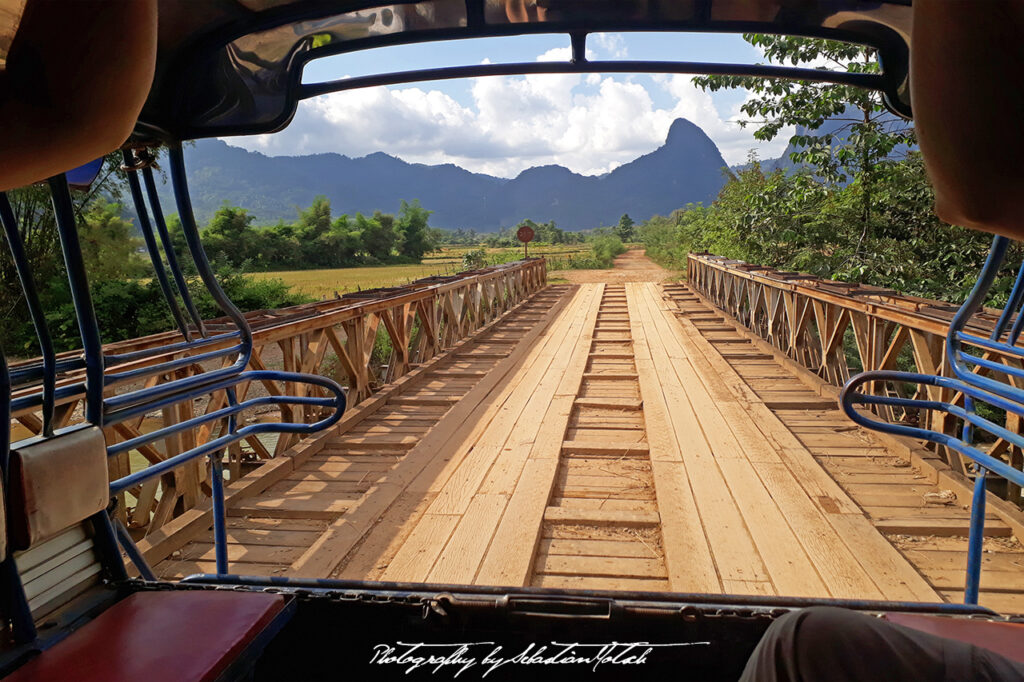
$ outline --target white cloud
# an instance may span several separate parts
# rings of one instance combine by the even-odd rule
[[[272,155],[300,155],[331,151],[355,157],[381,151],[418,163],[453,163],[472,171],[510,177],[533,165],[560,164],[582,174],[602,174],[662,145],[673,120],[683,116],[701,127],[716,143],[729,164],[743,163],[750,148],[756,147],[761,158],[777,158],[786,146],[786,132],[768,146],[753,139],[752,129],[742,129],[732,120],[739,117],[738,107],[723,117],[708,94],[693,86],[689,76],[657,76],[652,79],[617,76],[556,74],[472,79],[465,104],[440,90],[415,87],[401,89],[375,88],[326,95],[303,102],[291,126],[278,134],[232,139],[228,142]],[[569,48],[555,48],[538,57],[539,61],[568,60]],[[614,49],[616,42],[595,40],[600,50]]]
[[[603,53],[602,57],[606,58],[621,59],[625,59],[628,55],[628,51],[622,34],[597,33],[590,36]]]

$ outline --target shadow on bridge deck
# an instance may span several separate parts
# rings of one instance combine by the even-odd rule
[[[932,601],[961,599],[968,516],[965,496],[951,505],[927,505],[924,494],[938,492],[933,472],[916,469],[868,433],[850,424],[837,409],[752,343],[683,285],[630,282],[549,287],[440,357],[430,361],[350,412],[335,430],[309,441],[230,486],[230,569],[235,573],[386,580]],[[993,515],[982,577],[982,603],[1003,611],[1024,612],[1024,551],[1011,536],[1015,528]],[[213,570],[212,535],[193,526],[165,539],[157,574],[168,578]]]

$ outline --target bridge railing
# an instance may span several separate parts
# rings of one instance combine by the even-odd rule
[[[543,258],[533,258],[445,277],[431,277],[400,287],[361,291],[332,300],[269,311],[255,311],[245,315],[253,331],[253,351],[248,367],[259,377],[273,376],[273,370],[325,375],[346,387],[348,404],[354,406],[373,395],[380,386],[396,380],[502,314],[546,285],[546,268]],[[210,470],[200,458],[119,494],[118,516],[139,535],[148,534],[179,515],[209,500],[211,491]],[[262,378],[236,386],[232,397],[224,389],[201,401],[186,400],[104,428],[108,447],[149,433],[225,409],[229,402],[260,396],[318,397],[327,393],[315,385]],[[110,480],[118,480],[217,438],[226,425],[223,420],[214,420],[110,458]],[[249,467],[280,454],[294,445],[301,436],[286,433],[271,439],[252,436],[228,447],[227,470],[234,481]],[[234,354],[217,360],[178,365],[172,372],[147,377],[144,384],[129,379],[106,385],[105,396],[207,373],[234,362]],[[84,421],[85,390],[61,396],[54,412],[54,427],[58,429]],[[44,427],[39,411],[29,408],[11,412],[13,441],[41,434]],[[126,354],[167,345],[176,331],[105,345],[104,354]],[[189,351],[162,353],[117,366],[116,371],[130,375],[130,370],[189,357]],[[323,411],[314,406],[283,407],[281,417],[290,422],[314,423]],[[82,385],[83,370],[59,375],[56,387]],[[233,329],[228,320],[213,320],[205,324],[208,332]],[[202,348],[207,352],[233,343],[228,340]],[[35,388],[25,388],[20,393],[30,394]],[[76,358],[73,352],[57,358]]]
[[[953,377],[946,353],[946,335],[959,306],[935,300],[903,295],[884,288],[821,279],[809,274],[784,271],[707,254],[688,255],[689,286],[743,326],[828,383],[840,387],[856,372],[872,370],[899,370]],[[948,412],[878,407],[879,416],[889,421],[905,423],[952,435],[958,432],[958,420]],[[963,405],[965,395],[945,387],[875,382],[866,392],[916,399],[925,399]],[[986,452],[1020,470],[1024,455],[1020,448],[1000,437],[984,445]],[[997,324],[1001,311],[985,308],[973,316],[966,329],[985,338]],[[1022,368],[1021,358],[976,345],[969,351],[1000,365]],[[970,474],[969,463],[958,453],[942,445],[933,445],[938,455],[958,473]],[[1013,413],[985,415],[1013,433],[1024,433],[1024,420]],[[1005,480],[992,491],[1021,506],[1021,488]],[[1018,386],[1024,384],[1020,379],[980,365],[975,371]]]

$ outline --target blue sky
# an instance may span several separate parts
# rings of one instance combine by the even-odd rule
[[[479,78],[357,90],[327,95],[303,102],[291,126],[276,135],[233,138],[228,142],[271,155],[299,155],[328,151],[359,157],[379,150],[416,163],[451,163],[476,171],[510,178],[532,165],[559,164],[586,175],[606,172],[662,145],[672,120],[684,116],[700,126],[718,145],[728,163],[742,163],[752,148],[763,158],[778,157],[786,146],[788,131],[770,143],[755,141],[750,127],[743,129],[735,121],[743,117],[738,108],[749,95],[743,91],[705,93],[692,85],[690,76],[592,74]],[[565,61],[570,55],[567,35],[535,35],[392,47],[317,60],[306,66],[305,83],[408,69],[492,62]],[[587,43],[589,59],[643,59],[753,63],[763,60],[759,52],[736,35],[655,33],[591,34]]]

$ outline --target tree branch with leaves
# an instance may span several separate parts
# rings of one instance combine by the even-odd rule
[[[754,138],[764,141],[774,140],[785,128],[795,126],[799,129],[790,139],[792,161],[809,169],[826,183],[859,183],[862,191],[861,232],[855,254],[870,235],[872,196],[879,164],[890,158],[901,146],[908,147],[916,143],[912,125],[888,112],[879,92],[846,85],[785,80],[767,77],[706,75],[694,77],[694,83],[706,91],[743,88],[754,95],[740,107],[750,119],[737,122],[742,126],[755,125]],[[775,35],[745,34],[744,39],[762,52],[769,63],[860,73],[878,73],[880,69],[874,48],[827,40]]]

